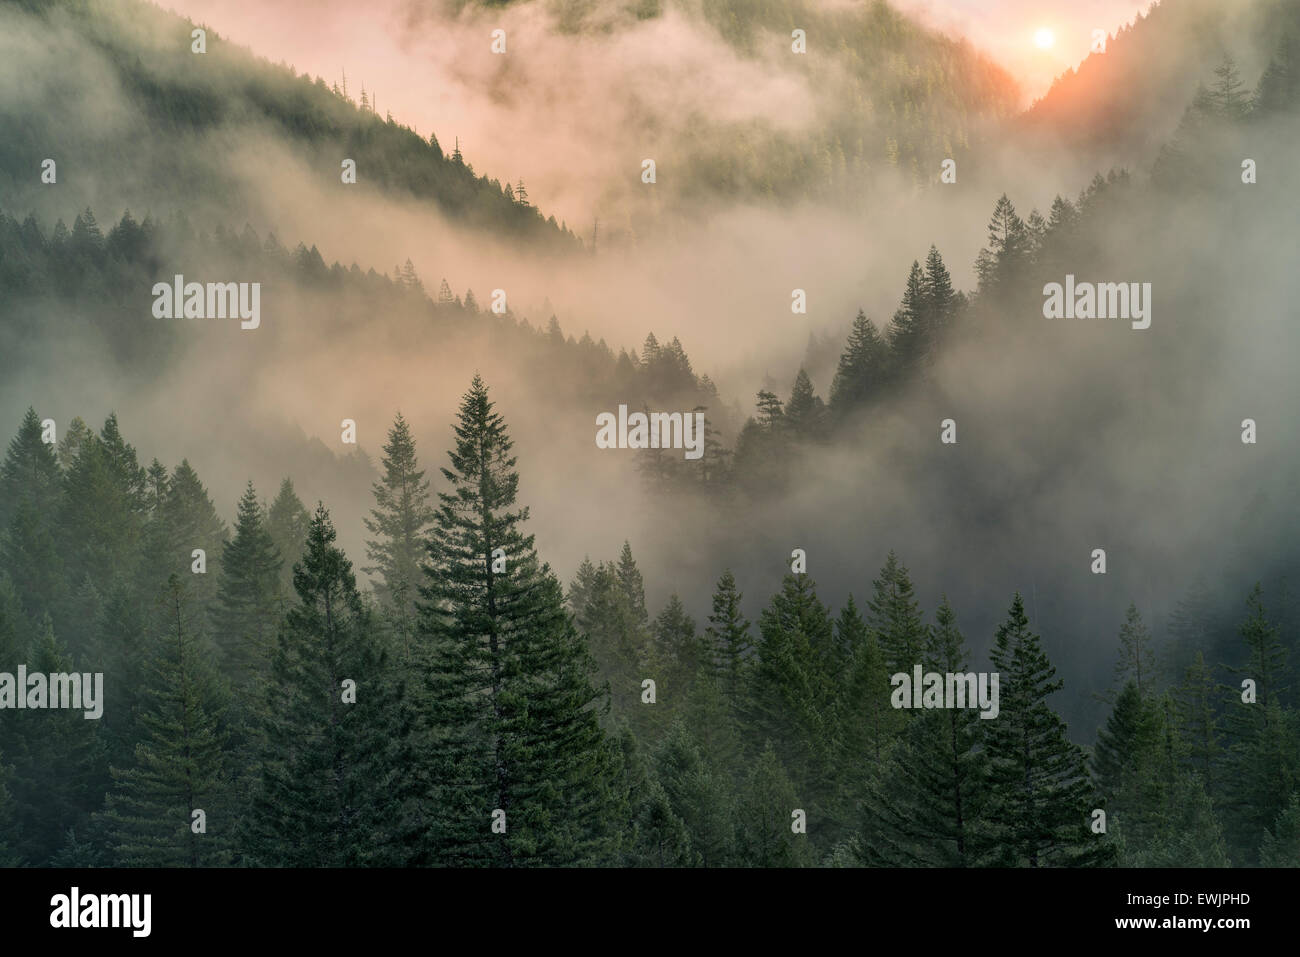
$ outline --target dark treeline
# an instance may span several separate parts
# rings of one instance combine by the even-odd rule
[[[630,398],[655,407],[709,409],[710,423],[734,433],[734,413],[723,404],[708,374],[697,374],[677,337],[661,346],[650,333],[642,351],[614,350],[601,338],[566,336],[555,315],[536,325],[510,307],[497,313],[470,288],[459,294],[445,278],[427,288],[409,259],[385,274],[353,264],[327,263],[315,245],[286,248],[272,232],[261,237],[251,226],[200,228],[181,212],[159,221],[147,214],[140,220],[128,210],[105,231],[89,207],[75,214],[71,228],[60,218],[49,228],[30,213],[20,219],[0,211],[0,293],[6,301],[6,323],[0,331],[0,372],[18,369],[45,350],[52,338],[99,343],[118,369],[136,381],[151,382],[194,345],[190,330],[165,321],[140,322],[150,314],[152,285],[202,264],[206,274],[257,276],[263,284],[267,304],[295,316],[307,310],[299,297],[311,296],[314,329],[325,323],[361,323],[379,314],[386,318],[387,335],[426,339],[446,351],[489,348],[512,358],[523,377],[532,369],[554,398],[558,386],[571,404],[607,406]],[[302,326],[270,321],[256,332],[286,344]]]
[[[854,865],[1300,865],[1300,728],[1286,650],[1256,588],[1239,615],[1240,669],[1211,669],[1203,653],[1172,683],[1136,608],[1120,626],[1111,711],[1091,756],[1072,743],[1048,699],[1061,686],[1016,594],[993,641],[992,667],[1001,677],[999,716],[987,721],[974,709],[899,710],[890,703],[892,673],[984,671],[970,661],[956,611],[944,599],[927,622],[904,564],[895,557],[836,612],[819,600],[814,581],[795,566],[754,623],[741,614],[741,584],[724,571],[702,628],[675,596],[653,616],[630,545],[616,561],[583,564],[566,593],[526,532],[509,432],[477,377],[460,405],[453,446],[435,489],[401,415],[390,429],[369,519],[366,565],[376,588],[363,594],[324,504],[309,513],[286,478],[269,503],[250,483],[228,528],[190,465],[142,464],[112,415],[97,434],[76,421],[55,446],[29,410],[0,467],[0,664],[6,670],[104,672],[105,700],[101,721],[72,710],[6,710],[0,729],[2,858],[27,865],[634,865],[729,866]]]

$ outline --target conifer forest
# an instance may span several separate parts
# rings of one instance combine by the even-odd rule
[[[8,868],[1298,868],[1300,863],[1300,401],[1295,159],[1300,143],[1300,1],[1176,0],[1096,4],[1095,24],[1070,4],[1045,4],[1041,23],[1017,3],[873,0],[444,0],[371,4],[211,0],[0,0],[0,542],[0,864]]]

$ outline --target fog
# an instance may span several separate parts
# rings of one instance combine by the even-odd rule
[[[1079,281],[1153,283],[1152,328],[1134,331],[1124,320],[1044,320],[1040,302],[957,334],[926,381],[878,407],[834,447],[802,449],[790,493],[733,509],[647,492],[635,471],[635,452],[595,449],[595,408],[568,400],[564,384],[479,335],[447,339],[420,313],[379,315],[306,288],[266,288],[260,330],[180,324],[181,355],[146,379],[125,381],[94,338],[65,334],[53,310],[48,340],[30,344],[20,372],[0,383],[0,411],[11,432],[29,403],[64,427],[77,414],[96,427],[112,409],[143,459],[192,462],[228,522],[247,478],[266,496],[289,474],[304,500],[326,499],[350,557],[361,566],[370,475],[339,442],[339,421],[354,418],[362,451],[377,464],[385,432],[399,408],[414,428],[423,464],[439,489],[454,409],[475,371],[482,373],[511,429],[539,550],[566,583],[584,555],[607,560],[629,539],[646,579],[652,613],[675,591],[701,622],[717,575],[732,567],[754,618],[789,566],[791,548],[805,548],[822,598],[836,609],[851,591],[862,605],[889,549],[911,568],[926,610],[946,591],[979,658],[1017,589],[1069,686],[1072,705],[1107,681],[1124,606],[1134,600],[1157,630],[1196,576],[1244,580],[1273,572],[1296,528],[1295,326],[1296,272],[1285,262],[1296,209],[1280,178],[1295,138],[1257,128],[1248,146],[1262,171],[1252,187],[1227,168],[1223,194],[1171,196],[1148,191],[1146,169],[1133,169],[1136,201],[1118,209],[1089,236],[1106,268]],[[235,17],[240,30],[265,34],[257,50],[316,74],[326,51],[346,51],[350,93],[377,89],[379,110],[428,134],[427,116],[447,153],[455,136],[478,173],[527,182],[532,201],[588,239],[588,250],[563,257],[451,221],[430,204],[370,187],[362,164],[355,188],[339,183],[338,157],[307,155],[268,123],[233,120],[197,137],[148,136],[109,65],[72,30],[34,33],[8,9],[0,26],[0,112],[20,114],[52,101],[67,107],[48,127],[76,126],[79,144],[130,143],[125,156],[61,152],[58,187],[9,180],[2,206],[12,216],[35,212],[45,226],[92,205],[105,231],[123,212],[185,210],[196,226],[273,231],[284,245],[316,244],[325,260],[387,273],[409,257],[431,295],[444,276],[458,294],[506,290],[512,312],[543,328],[553,311],[565,333],[637,350],[650,330],[664,343],[675,336],[743,419],[768,376],[786,398],[812,332],[843,339],[859,307],[883,329],[897,305],[910,264],[937,245],[958,288],[971,291],[993,201],[1006,191],[1022,216],[1079,193],[1105,164],[1039,147],[1031,154],[991,127],[987,149],[958,162],[956,184],[918,186],[885,167],[846,202],[714,198],[679,205],[674,157],[699,113],[712,117],[705,134],[753,120],[797,137],[822,122],[838,88],[833,60],[799,71],[780,66],[780,52],[748,59],[677,10],[632,26],[625,11],[565,33],[537,3],[480,13],[378,3],[358,22],[352,4],[321,3],[293,28],[277,4]],[[178,4],[221,33],[230,4]],[[591,218],[632,233],[591,253]],[[186,279],[258,281],[222,273],[221,262],[194,262]],[[506,28],[511,54],[492,58],[484,25]],[[658,182],[640,183],[641,158],[658,158]],[[147,171],[170,165],[176,177],[160,192]],[[183,188],[188,164],[220,178]],[[957,421],[957,445],[939,444],[943,418]],[[1092,549],[1107,549],[1107,575],[1090,573]],[[1258,421],[1258,445],[1241,443],[1242,419]],[[791,290],[807,291],[808,314],[791,314]],[[821,369],[813,382],[823,398],[832,384]],[[1240,50],[1243,63],[1262,63],[1260,50]],[[140,323],[153,323],[142,288]]]

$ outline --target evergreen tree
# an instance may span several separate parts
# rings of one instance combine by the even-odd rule
[[[630,729],[625,727],[619,737],[622,777],[619,789],[625,795],[630,806],[630,819],[621,845],[621,860],[626,865],[657,867],[691,867],[700,864],[700,857],[691,847],[690,836],[684,823],[674,812],[668,796],[645,760]]]
[[[633,557],[629,543],[625,540],[616,568],[618,586],[624,595],[638,624],[643,626],[648,624],[649,618],[645,600],[643,579]]]
[[[900,715],[890,704],[890,676],[877,637],[863,619],[851,594],[841,611],[836,624],[838,642],[849,656],[846,702],[845,727],[846,766],[851,776],[865,774],[871,769],[879,770],[900,724]]]
[[[693,737],[705,762],[715,777],[733,784],[738,780],[742,770],[743,746],[739,713],[733,704],[723,693],[711,668],[705,665],[696,674],[690,697],[680,716],[687,728],[692,729]]]
[[[144,709],[153,632],[165,626],[165,605],[160,605],[160,625],[155,625],[148,615],[148,610],[127,583],[117,583],[106,596],[99,616],[90,658],[95,662],[95,669],[112,678],[105,681],[103,711],[99,731],[107,748],[110,766],[125,767],[133,763],[135,744],[144,734],[138,718]]]
[[[1108,825],[1110,836],[1122,850],[1122,863],[1132,867],[1191,868],[1226,867],[1230,865],[1222,830],[1212,803],[1199,776],[1193,772],[1182,771],[1174,778],[1167,800],[1153,814],[1151,834],[1145,841],[1135,841],[1130,838],[1129,829],[1122,820]]]
[[[1030,631],[1021,596],[1016,593],[1006,621],[997,630],[992,660],[1000,676],[1000,713],[985,733],[993,797],[989,814],[991,836],[998,849],[1000,863],[1007,866],[1037,866],[1102,863],[1109,851],[1090,831],[1087,818],[1095,800],[1079,748],[1068,740],[1064,724],[1045,700],[1063,685],[1041,648],[1038,636]]]
[[[1092,761],[1093,772],[1101,795],[1111,801],[1121,792],[1136,763],[1143,758],[1145,749],[1149,749],[1158,744],[1158,727],[1153,724],[1154,710],[1147,707],[1134,682],[1129,681],[1118,695],[1105,727],[1099,731]]]
[[[701,867],[723,866],[731,853],[731,818],[728,782],[707,762],[684,724],[678,720],[671,728],[659,752],[657,778],[676,817],[682,821]]]
[[[1218,781],[1217,770],[1222,749],[1218,732],[1218,720],[1215,707],[1217,688],[1202,652],[1197,651],[1195,662],[1187,669],[1184,681],[1177,693],[1179,722],[1188,768],[1199,775],[1206,789],[1212,794]]]
[[[824,605],[818,600],[813,581],[805,574],[786,574],[782,587],[760,615],[760,638],[751,677],[746,713],[749,741],[766,740],[774,746],[778,758],[802,789],[810,810],[825,811],[833,800],[833,759],[840,746],[836,682],[843,664],[834,647],[832,622]]]
[[[784,423],[791,435],[803,439],[818,439],[824,435],[826,410],[823,401],[815,394],[810,378],[802,367],[797,375],[790,398],[785,407],[784,414]]]
[[[1236,120],[1243,118],[1249,109],[1250,95],[1230,54],[1226,54],[1214,71],[1215,81],[1208,92],[1208,100],[1212,110],[1225,119]]]
[[[1252,679],[1255,683],[1257,700],[1261,706],[1266,706],[1272,701],[1279,698],[1288,687],[1287,656],[1286,649],[1278,639],[1278,629],[1268,620],[1262,601],[1262,590],[1260,584],[1256,582],[1247,600],[1249,615],[1240,625],[1239,634],[1246,645],[1248,654],[1246,667],[1232,670],[1243,677]]]
[[[306,546],[311,517],[296,494],[292,481],[286,477],[282,481],[275,499],[270,506],[266,518],[266,530],[282,561],[280,572],[279,593],[283,604],[295,596],[294,582],[294,566],[302,556]]]
[[[260,781],[252,800],[244,842],[247,861],[266,865],[317,867],[362,865],[384,860],[388,849],[387,823],[396,817],[395,805],[401,796],[390,787],[384,758],[391,738],[385,725],[385,662],[375,637],[370,614],[362,602],[349,559],[335,544],[336,533],[325,506],[319,504],[309,529],[306,551],[293,572],[298,603],[290,610],[275,653],[265,707]],[[347,681],[355,682],[355,701],[345,700]]]
[[[435,856],[445,862],[513,865],[599,861],[610,843],[611,809],[615,804],[614,756],[597,721],[598,696],[589,679],[595,666],[564,608],[562,590],[549,567],[539,562],[532,536],[521,531],[529,510],[514,510],[519,480],[505,423],[493,407],[482,379],[476,375],[461,404],[450,468],[442,471],[452,490],[442,494],[431,541],[422,630],[427,650],[429,750],[437,763],[426,779],[432,784],[428,819]],[[495,549],[503,549],[507,559],[504,572],[493,569]],[[492,831],[494,811],[504,813],[505,833]]]
[[[658,696],[669,706],[667,710],[674,711],[690,697],[696,675],[707,659],[708,647],[698,634],[695,623],[687,613],[679,597],[674,592],[668,603],[655,620],[653,630],[658,671],[662,677],[658,689]]]
[[[39,621],[46,616],[66,620],[65,609],[69,596],[64,560],[61,556],[58,539],[59,531],[55,523],[58,513],[45,510],[31,497],[18,497],[7,528],[0,530],[0,566],[7,570],[28,623]]]
[[[1134,603],[1130,603],[1119,633],[1120,649],[1119,658],[1115,666],[1115,680],[1121,686],[1131,680],[1139,696],[1152,694],[1155,663],[1150,630],[1146,627]]]
[[[1273,827],[1266,833],[1261,846],[1260,861],[1262,867],[1300,867],[1300,790],[1293,793],[1286,808],[1278,817]]]
[[[767,432],[773,433],[782,428],[785,422],[785,416],[781,400],[772,392],[765,390],[760,390],[757,394],[756,406],[759,412],[758,419],[759,426]]]
[[[254,694],[261,697],[259,683],[267,677],[275,643],[279,614],[276,592],[282,561],[265,526],[253,483],[249,481],[238,506],[234,537],[224,543],[216,607],[213,617],[217,644],[222,653],[225,672],[239,692],[255,688]]]
[[[911,675],[915,665],[922,663],[923,652],[928,642],[928,628],[923,622],[908,571],[891,549],[879,578],[873,581],[874,595],[868,606],[870,614],[868,621],[884,656],[885,664],[890,674],[902,672]]]
[[[633,606],[634,598],[620,585],[616,567],[611,563],[602,563],[594,572],[582,606],[576,610],[575,622],[580,632],[585,635],[597,667],[596,685],[608,687],[613,714],[643,722],[647,720],[640,702],[641,684],[648,661],[648,649],[651,640],[642,610]],[[638,591],[641,602],[644,595]]]
[[[207,610],[215,601],[221,556],[228,533],[199,477],[186,459],[173,472],[168,483],[167,495],[163,505],[163,519],[166,530],[166,568],[184,574],[191,574],[194,549],[203,549],[206,557],[206,574],[193,576],[191,588],[195,619],[201,621]]]
[[[712,599],[712,610],[705,633],[711,644],[720,688],[735,710],[745,687],[747,665],[751,649],[750,625],[741,612],[742,595],[738,590],[735,578],[730,570],[725,570],[718,582]]]
[[[1292,111],[1300,104],[1300,52],[1295,35],[1288,32],[1282,36],[1256,88],[1252,103],[1252,115],[1265,116]]]
[[[100,740],[96,721],[86,720],[84,711],[69,709],[29,709],[5,711],[0,727],[0,745],[14,768],[8,784],[13,800],[13,850],[31,866],[47,866],[70,828],[84,828],[109,783],[104,743]],[[48,616],[38,624],[38,637],[29,653],[28,674],[73,673],[73,661],[56,638]]]
[[[584,556],[566,595],[566,601],[570,610],[576,617],[581,615],[591,597],[597,575],[597,568],[590,560],[590,556]]]
[[[939,340],[952,325],[958,306],[958,295],[953,287],[950,275],[937,248],[932,245],[927,255],[922,286],[924,310],[922,345],[926,359],[933,359]]]
[[[418,468],[415,441],[406,422],[399,412],[388,434],[388,443],[383,446],[384,479],[373,484],[376,506],[364,522],[368,531],[376,537],[367,543],[367,555],[374,564],[362,570],[381,577],[375,591],[391,614],[402,637],[404,655],[410,655],[409,646],[414,627],[417,590],[424,577],[421,569],[428,531],[435,516],[424,471]]]
[[[1135,681],[1129,680],[1119,695],[1105,728],[1100,731],[1093,757],[1093,769],[1098,789],[1105,801],[1108,822],[1122,825],[1126,853],[1131,856],[1154,846],[1173,812],[1169,800],[1180,773],[1181,758],[1176,733],[1173,703],[1139,695]]]
[[[1027,261],[1029,253],[1029,236],[1023,220],[1019,217],[1007,196],[1003,194],[997,202],[988,229],[989,244],[979,252],[976,265],[980,293],[992,292],[1005,288],[1018,277]]]
[[[913,261],[900,307],[894,314],[889,329],[889,343],[900,368],[909,369],[921,359],[926,350],[926,324],[929,310],[926,299],[924,274],[918,261]]]
[[[108,843],[119,866],[218,866],[227,862],[231,827],[220,720],[226,697],[210,664],[209,653],[194,628],[185,591],[177,574],[170,576],[165,601],[168,630],[154,642],[146,702],[139,721],[145,737],[136,745],[133,768],[112,768],[114,787],[107,797],[103,820],[109,835]]]
[[[986,864],[992,851],[983,817],[990,800],[987,760],[983,751],[980,711],[969,701],[966,708],[929,709],[908,725],[898,749],[893,751],[885,773],[874,778],[868,785],[864,822],[858,843],[865,863],[876,864],[964,867]],[[944,598],[936,615],[937,628],[930,634],[926,649],[926,667],[941,673],[960,674],[967,670],[967,653],[951,607]]]
[[[61,472],[54,447],[42,441],[42,423],[33,408],[29,407],[15,437],[10,441],[4,461],[0,466],[0,530],[8,528],[20,504],[27,501],[36,513],[51,519],[56,513],[62,489]]]
[[[1232,742],[1225,759],[1226,770],[1223,805],[1225,828],[1234,861],[1250,865],[1257,864],[1259,849],[1267,831],[1286,808],[1292,793],[1300,787],[1300,721],[1295,710],[1281,708],[1277,702],[1246,704],[1236,695],[1226,718],[1227,739]]]
[[[70,421],[58,448],[58,459],[60,466],[66,473],[72,466],[79,456],[84,446],[95,439],[94,433],[80,417],[76,416]]]
[[[812,860],[807,834],[795,834],[792,829],[792,814],[796,809],[804,810],[772,744],[768,742],[754,763],[737,803],[735,838],[737,865],[748,867],[787,867],[808,866]],[[808,826],[810,830],[816,826],[816,818],[808,815],[812,819]]]
[[[135,569],[147,502],[144,492],[145,473],[136,466],[134,450],[122,441],[114,418],[110,417],[104,428],[104,439],[91,432],[70,426],[64,438],[64,449],[72,459],[64,465],[65,487],[59,521],[60,545],[70,583],[75,589],[88,579],[93,586],[102,590],[116,577],[128,578]]]

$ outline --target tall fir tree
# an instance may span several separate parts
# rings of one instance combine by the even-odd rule
[[[460,406],[449,470],[442,470],[451,490],[442,494],[430,542],[421,631],[427,655],[428,746],[437,766],[428,774],[431,790],[427,817],[432,856],[447,863],[515,866],[554,863],[577,864],[601,861],[613,838],[616,761],[597,719],[599,696],[589,680],[595,665],[564,607],[562,589],[549,567],[538,560],[533,536],[523,534],[528,508],[515,509],[519,479],[504,419],[494,408],[483,380],[476,375]]]
[[[1259,848],[1266,832],[1286,806],[1291,793],[1300,785],[1300,718],[1296,711],[1282,706],[1282,692],[1286,685],[1287,663],[1285,649],[1278,640],[1277,629],[1265,612],[1260,585],[1256,583],[1247,599],[1247,615],[1238,628],[1239,637],[1246,648],[1246,666],[1230,669],[1241,681],[1241,685],[1226,689],[1227,706],[1223,724],[1228,747],[1224,757],[1223,818],[1233,861],[1252,865],[1258,862]],[[1254,682],[1253,700],[1248,691],[1247,680]]]
[[[1222,751],[1216,703],[1219,697],[1218,688],[1202,652],[1198,651],[1193,663],[1186,671],[1184,679],[1176,693],[1180,731],[1184,744],[1185,761],[1188,767],[1199,775],[1209,793],[1214,794],[1219,777],[1218,772]]]
[[[163,515],[166,528],[166,556],[164,566],[168,573],[192,574],[195,549],[203,549],[206,568],[205,574],[194,575],[190,589],[193,612],[200,627],[206,630],[208,610],[215,604],[222,552],[228,535],[225,525],[218,514],[208,492],[188,460],[183,460],[173,471],[168,483],[167,495],[163,505]]]
[[[1247,650],[1246,666],[1230,670],[1255,682],[1257,703],[1265,706],[1274,701],[1281,701],[1283,693],[1289,689],[1288,655],[1285,647],[1279,639],[1277,627],[1270,621],[1263,605],[1262,588],[1257,581],[1247,599],[1248,614],[1239,627],[1239,634]]]
[[[950,275],[937,248],[931,245],[926,258],[922,288],[924,306],[921,342],[922,356],[928,363],[935,359],[939,345],[953,324],[961,304],[961,295],[954,290]]]
[[[840,418],[883,393],[890,374],[890,355],[887,341],[881,336],[873,322],[860,310],[855,319],[844,351],[840,358],[830,393],[830,407],[833,413]]]
[[[993,852],[985,816],[991,800],[988,765],[984,750],[981,712],[968,700],[966,706],[927,710],[908,726],[897,749],[891,753],[887,771],[870,781],[859,842],[865,863],[911,866],[972,867],[989,863]],[[936,614],[937,627],[930,633],[925,652],[925,668],[944,674],[959,675],[967,671],[967,651],[950,605],[944,597]]]
[[[1119,656],[1115,666],[1115,681],[1121,687],[1131,679],[1139,696],[1154,694],[1154,677],[1156,673],[1156,663],[1153,649],[1151,632],[1144,622],[1135,604],[1130,602],[1119,632]]]
[[[136,569],[147,501],[144,490],[145,474],[135,463],[135,451],[122,440],[115,418],[111,417],[104,426],[104,438],[98,437],[83,425],[80,430],[70,426],[63,439],[70,460],[64,467],[64,492],[59,522],[61,551],[66,561],[69,585],[75,590],[88,581],[95,588],[103,590],[116,578],[130,578]]]
[[[679,597],[674,593],[667,604],[654,621],[652,631],[654,637],[655,659],[654,671],[660,675],[658,695],[662,697],[667,711],[678,712],[691,695],[697,674],[707,659],[708,647],[698,632],[694,621],[687,613]]]
[[[275,499],[268,508],[265,521],[266,529],[282,561],[279,577],[278,593],[282,609],[287,608],[295,598],[294,579],[294,566],[302,557],[306,546],[311,517],[296,493],[292,480],[286,477],[282,480]]]
[[[214,636],[223,658],[223,670],[238,692],[251,691],[250,697],[262,697],[262,684],[269,676],[269,666],[275,647],[280,610],[276,601],[276,592],[282,561],[264,524],[261,510],[253,483],[249,481],[238,505],[234,536],[223,544],[216,608],[213,615]]]
[[[640,700],[651,640],[647,623],[641,608],[634,606],[634,600],[620,584],[616,565],[606,562],[596,567],[585,589],[583,605],[575,610],[575,624],[586,639],[597,669],[595,680],[597,687],[608,689],[612,715],[631,720],[643,731],[650,725],[659,726],[652,715],[646,715]]]
[[[993,797],[989,815],[991,836],[998,849],[998,862],[1005,866],[1079,865],[1105,863],[1113,852],[1088,826],[1088,813],[1097,805],[1079,747],[1068,740],[1064,724],[1045,699],[1063,686],[1030,627],[1021,596],[1016,593],[1006,621],[997,630],[991,659],[1000,676],[1000,712],[985,734]]]
[[[388,434],[388,441],[383,447],[383,478],[372,485],[376,505],[364,522],[373,538],[367,542],[367,556],[373,564],[363,569],[368,574],[378,574],[376,592],[390,614],[401,637],[404,654],[409,656],[419,587],[423,580],[421,565],[425,555],[428,531],[434,521],[435,511],[430,499],[430,486],[418,464],[415,442],[408,425],[399,412]]]
[[[818,440],[825,435],[827,423],[825,403],[816,395],[810,378],[804,369],[800,368],[794,383],[790,399],[785,405],[784,420],[786,428],[792,436],[802,440]]]
[[[64,841],[69,829],[83,830],[103,796],[109,780],[105,746],[95,720],[86,720],[85,711],[63,708],[46,710],[50,693],[48,685],[37,700],[41,705],[33,710],[32,689],[27,689],[27,709],[5,711],[0,744],[14,769],[8,785],[13,801],[14,851],[31,866],[47,866]],[[48,675],[78,671],[62,643],[56,637],[48,615],[38,625],[38,637],[28,652],[28,673]]]
[[[749,775],[737,799],[735,832],[736,864],[746,867],[793,867],[810,866],[813,859],[806,834],[795,833],[792,828],[792,815],[795,810],[807,811],[772,745],[769,741],[752,764]],[[810,827],[816,827],[815,816]]]
[[[908,277],[901,304],[894,314],[889,329],[889,341],[900,369],[911,369],[925,354],[926,325],[928,312],[925,294],[924,274],[918,261],[913,261]]]
[[[0,530],[7,529],[20,504],[25,501],[31,505],[37,513],[51,519],[57,514],[58,504],[62,491],[62,477],[54,445],[42,441],[43,430],[41,421],[33,408],[28,407],[17,433],[10,442],[3,462],[0,466]]]
[[[1021,274],[1028,261],[1030,240],[1024,221],[1019,217],[1007,195],[1003,194],[997,202],[988,227],[988,245],[980,251],[976,265],[980,295],[1000,292],[1013,283]]]
[[[881,768],[901,724],[900,713],[890,706],[890,675],[876,635],[865,622],[851,594],[842,608],[836,623],[837,641],[849,656],[845,697],[844,740],[846,751],[845,768],[850,778],[860,778],[864,781]]]
[[[657,779],[667,797],[673,812],[683,823],[700,866],[709,867],[725,866],[732,852],[731,787],[726,775],[708,761],[684,723],[678,720],[673,724],[659,750],[657,758]]]
[[[829,612],[817,597],[815,585],[808,575],[791,573],[784,577],[782,588],[761,613],[756,660],[750,674],[750,687],[745,709],[747,736],[751,742],[768,741],[775,749],[781,764],[800,788],[810,812],[828,814],[835,799],[834,760],[840,748],[838,678],[844,665],[836,649]]]
[[[242,841],[246,862],[274,866],[337,867],[385,862],[391,852],[388,822],[397,817],[396,806],[403,795],[391,789],[385,759],[392,742],[383,692],[386,666],[370,614],[357,590],[351,562],[335,544],[336,532],[324,505],[318,505],[310,526],[306,551],[293,572],[298,601],[289,611],[273,661],[262,732],[261,779],[252,800]]]
[[[153,642],[145,701],[139,721],[144,736],[136,745],[132,766],[112,769],[114,784],[102,816],[114,861],[123,866],[197,867],[227,864],[233,827],[221,719],[228,697],[213,668],[212,651],[195,630],[186,592],[177,574],[170,576],[164,600],[167,629]]]
[[[745,689],[746,677],[752,646],[749,623],[741,609],[742,596],[732,572],[728,568],[719,579],[712,600],[712,609],[705,632],[711,645],[719,687],[735,709],[738,705]]]
[[[908,570],[891,550],[877,580],[873,580],[874,594],[868,604],[869,614],[868,622],[881,648],[887,668],[891,674],[902,672],[910,675],[915,665],[922,663],[923,653],[928,643],[928,627],[924,624]]]

